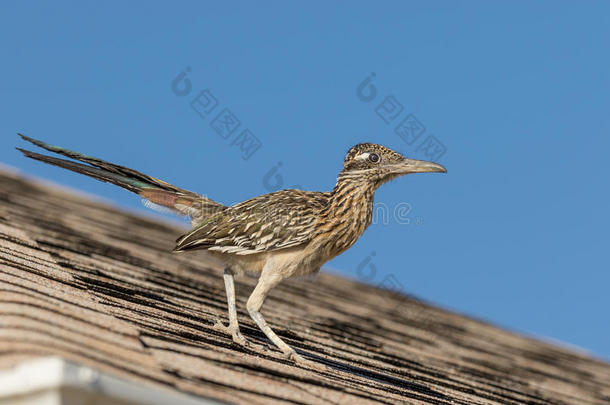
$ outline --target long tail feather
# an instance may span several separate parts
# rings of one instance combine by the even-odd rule
[[[177,191],[185,193],[191,193],[186,190],[181,189],[163,181],[129,168],[111,163],[94,157],[88,156],[78,152],[73,151],[60,147],[48,144],[38,140],[31,138],[19,133],[18,135],[25,140],[35,145],[52,152],[57,153],[76,160],[86,163],[104,170],[108,172],[120,175],[132,179],[139,180],[152,186],[166,190]]]
[[[196,225],[209,215],[224,210],[225,206],[206,197],[177,187],[163,181],[126,167],[114,164],[70,150],[48,144],[21,134],[17,134],[25,140],[47,150],[88,164],[79,163],[68,160],[40,154],[20,148],[16,148],[27,157],[83,174],[102,181],[114,184],[137,194],[154,204],[164,206],[181,215],[187,215],[191,217],[191,222]]]
[[[151,185],[133,178],[131,178],[107,171],[102,169],[71,161],[40,154],[19,148],[16,148],[20,151],[27,157],[60,167],[95,178],[102,181],[111,183],[119,186],[137,194],[139,194],[144,188],[151,187]]]

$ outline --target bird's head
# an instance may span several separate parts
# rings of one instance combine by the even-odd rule
[[[442,165],[428,161],[409,159],[398,153],[381,145],[369,143],[362,143],[356,145],[349,150],[344,161],[344,166],[339,176],[339,179],[358,181],[367,183],[371,185],[378,186],[396,177],[413,173],[440,172],[446,173],[447,171]]]

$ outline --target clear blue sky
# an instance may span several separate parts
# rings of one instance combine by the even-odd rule
[[[331,269],[354,278],[364,275],[375,285],[394,275],[407,293],[511,329],[580,346],[610,359],[609,176],[610,124],[610,2],[574,2],[309,2],[301,7],[292,2],[179,2],[169,5],[148,2],[3,2],[0,6],[1,79],[0,161],[28,173],[106,197],[127,209],[145,210],[138,198],[123,190],[23,158],[13,147],[23,145],[15,131],[132,167],[231,205],[279,186],[331,190],[348,147],[363,141],[380,143],[419,159],[431,150],[419,147],[428,139],[436,139],[445,151],[438,159],[450,173],[415,175],[393,181],[380,189],[375,198],[389,207],[410,207],[408,225],[394,219],[370,227],[353,248],[328,264]],[[211,127],[215,116],[227,107],[241,124],[226,140]],[[189,104],[206,88],[219,104],[202,118]],[[238,136],[248,128],[262,146],[244,161]],[[394,130],[411,113],[426,130],[421,134],[412,128],[406,142]],[[172,91],[172,80],[187,68],[191,91],[181,82]],[[376,95],[367,84],[357,96],[357,87],[372,73]],[[214,105],[199,98],[201,111]],[[378,108],[388,95],[395,97]]]

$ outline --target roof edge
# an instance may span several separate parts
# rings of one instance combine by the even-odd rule
[[[146,385],[122,379],[86,366],[74,363],[60,357],[54,356],[50,357],[43,357],[21,363],[10,369],[0,370],[0,403],[11,398],[33,396],[41,392],[58,392],[68,388],[95,394],[101,397],[137,404],[166,405],[170,403],[176,405],[215,405],[224,403],[214,399],[201,397],[195,397],[181,393],[162,390]]]

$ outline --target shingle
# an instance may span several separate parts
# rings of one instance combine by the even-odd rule
[[[318,357],[333,368],[333,372],[321,373],[295,367],[267,342],[243,309],[254,282],[253,278],[237,281],[239,319],[244,335],[262,348],[246,350],[212,327],[217,318],[226,322],[226,305],[220,266],[204,254],[172,254],[173,242],[184,229],[147,217],[135,215],[77,194],[32,181],[7,172],[0,172],[0,368],[6,368],[29,358],[57,355],[123,378],[176,391],[238,403],[413,403],[454,404],[533,403],[601,404],[610,402],[610,365],[585,354],[508,332],[483,322],[443,310],[408,297],[329,274],[321,274],[317,280],[292,280],[273,290],[262,311],[279,335],[295,348]]]

